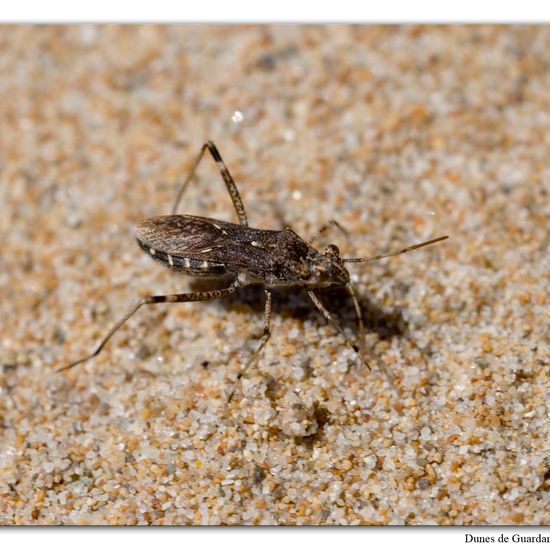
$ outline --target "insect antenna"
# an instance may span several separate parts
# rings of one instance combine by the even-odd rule
[[[447,235],[410,246],[400,250],[391,252],[383,255],[377,255],[372,257],[364,258],[342,258],[342,262],[350,263],[354,263],[367,262],[378,260],[389,257],[398,255],[439,242],[447,239],[450,237]]]

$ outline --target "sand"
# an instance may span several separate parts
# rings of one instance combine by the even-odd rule
[[[550,524],[549,196],[550,82],[550,28],[546,26],[116,26],[0,26],[0,237],[0,524],[339,524]],[[202,290],[207,284],[171,273],[142,253],[135,243],[134,226],[142,219],[169,213],[180,181],[189,171],[203,142],[214,140],[239,186],[252,226],[273,229],[288,225],[305,238],[334,218],[349,232],[329,231],[325,236],[347,256],[370,256],[447,233],[451,240],[381,262],[348,265],[366,319],[365,344],[371,371],[357,364],[355,355],[300,290],[274,293],[272,335],[257,367],[247,373],[230,404],[226,395],[259,341],[263,326],[264,290],[249,287],[221,301],[144,307],[121,329],[98,357],[63,374],[54,370],[92,351],[107,331],[140,296]],[[236,221],[229,198],[212,160],[206,158],[179,211]],[[355,311],[346,293],[327,293],[325,302],[351,339],[358,338]]]

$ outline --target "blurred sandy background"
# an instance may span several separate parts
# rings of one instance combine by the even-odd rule
[[[549,249],[550,31],[548,27],[433,26],[70,26],[0,26],[0,523],[5,524],[538,524],[550,522],[549,361]],[[225,395],[262,334],[262,289],[245,289],[228,299],[210,303],[154,306],[142,309],[93,361],[60,375],[53,370],[87,353],[139,296],[201,288],[201,283],[174,275],[151,261],[136,247],[132,227],[143,218],[169,213],[177,187],[206,139],[214,139],[240,188],[253,227],[278,228],[287,222],[301,235],[308,236],[333,217],[351,233],[349,243],[337,231],[328,237],[349,256],[374,254],[447,233],[453,238],[445,243],[373,264],[350,266],[366,319],[366,344],[373,371],[358,369],[353,353],[300,292],[278,293],[274,299],[271,343],[228,407]],[[206,159],[179,210],[234,221],[229,198],[211,160]],[[351,301],[336,292],[325,300],[353,338],[357,332]],[[382,366],[395,378],[396,391],[388,385]]]

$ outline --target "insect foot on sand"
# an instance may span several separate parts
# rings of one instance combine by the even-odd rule
[[[364,350],[364,328],[361,310],[351,283],[346,263],[368,262],[404,253],[444,240],[447,236],[439,237],[392,252],[367,258],[341,258],[338,247],[330,245],[320,252],[310,243],[316,239],[304,240],[289,227],[282,230],[264,230],[249,227],[246,212],[238,190],[214,143],[210,141],[203,145],[189,174],[178,191],[172,214],[144,220],[136,226],[137,242],[144,252],[171,270],[198,278],[217,278],[228,274],[233,276],[232,282],[222,289],[178,294],[146,296],[140,299],[110,330],[92,353],[63,367],[59,371],[70,369],[97,356],[117,331],[144,305],[204,301],[225,297],[242,287],[252,284],[263,284],[266,296],[263,334],[257,347],[239,373],[228,395],[228,402],[232,399],[243,375],[256,364],[263,349],[270,337],[271,290],[278,287],[291,287],[305,290],[318,310],[344,339],[347,346],[354,350],[360,362],[370,369]],[[207,150],[216,163],[232,201],[239,220],[237,224],[209,218],[175,213],[181,199]],[[320,298],[321,290],[329,287],[342,287],[347,290],[353,302],[358,324],[357,343],[350,340],[338,322],[325,306]]]

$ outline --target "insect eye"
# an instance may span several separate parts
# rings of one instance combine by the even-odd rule
[[[335,245],[331,244],[327,246],[325,250],[324,255],[331,256],[339,256],[340,254],[339,248]]]

